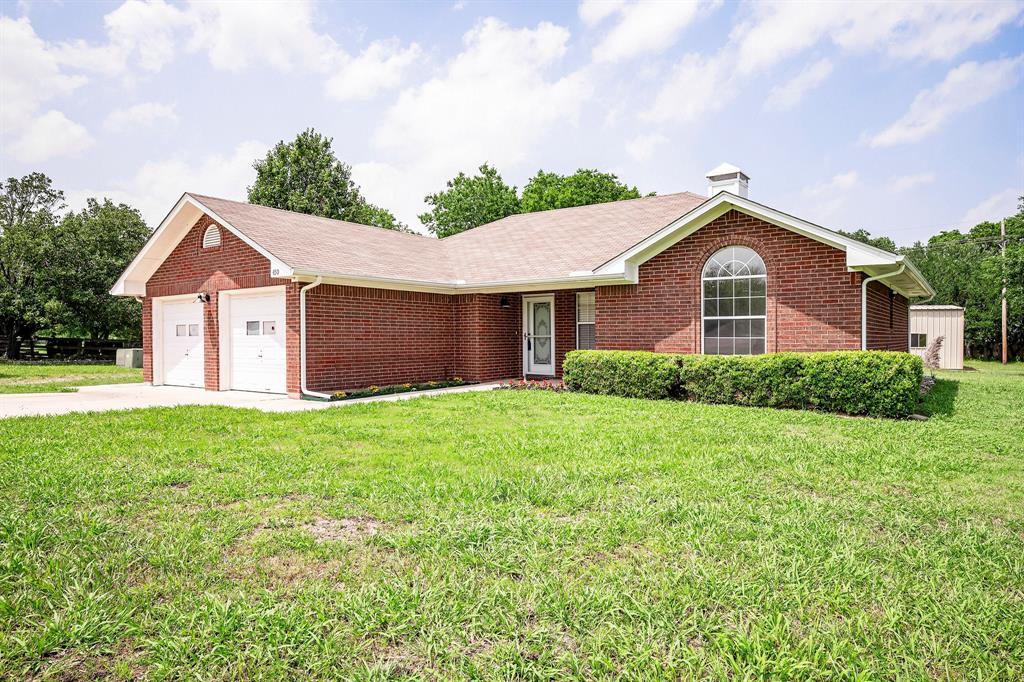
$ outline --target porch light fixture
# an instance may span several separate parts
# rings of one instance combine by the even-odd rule
[[[211,299],[210,294],[202,292],[197,295],[196,301],[202,303],[209,303]]]
[[[511,307],[511,304],[507,296],[501,296],[499,303],[501,308],[506,309]]]

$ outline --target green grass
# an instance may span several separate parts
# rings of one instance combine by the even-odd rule
[[[391,679],[1022,679],[1024,667],[1024,368],[983,364],[978,372],[945,373],[925,405],[930,421],[890,421],[801,412],[534,392],[497,391],[283,414],[201,407],[0,420],[0,676],[12,678],[292,679],[296,678]]]
[[[45,392],[73,392],[82,386],[109,384],[136,383],[142,382],[142,369],[128,369],[110,365],[84,364],[28,364],[0,362],[0,394],[40,393]]]

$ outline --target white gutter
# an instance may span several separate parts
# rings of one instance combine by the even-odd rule
[[[300,289],[300,395],[308,395],[314,397],[325,399],[329,399],[332,395],[324,393],[311,391],[307,388],[306,367],[306,317],[305,296],[307,291],[320,285],[323,277],[317,276],[313,282],[305,286]]]
[[[867,285],[871,282],[898,275],[902,273],[906,267],[906,262],[903,262],[897,270],[893,272],[882,274],[867,278],[862,281],[862,300],[861,323],[861,350],[867,350]]]

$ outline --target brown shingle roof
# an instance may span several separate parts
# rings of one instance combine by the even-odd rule
[[[544,281],[567,277],[572,273],[593,270],[704,202],[707,198],[688,192],[511,216],[441,240],[196,194],[189,195],[298,272],[392,279],[443,284],[463,283],[470,285],[495,282]]]

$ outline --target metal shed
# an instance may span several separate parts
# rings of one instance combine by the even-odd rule
[[[911,305],[909,314],[910,352],[923,357],[928,346],[936,338],[942,335],[944,339],[940,355],[940,368],[959,370],[963,369],[964,344],[964,309],[958,306],[948,305]]]

